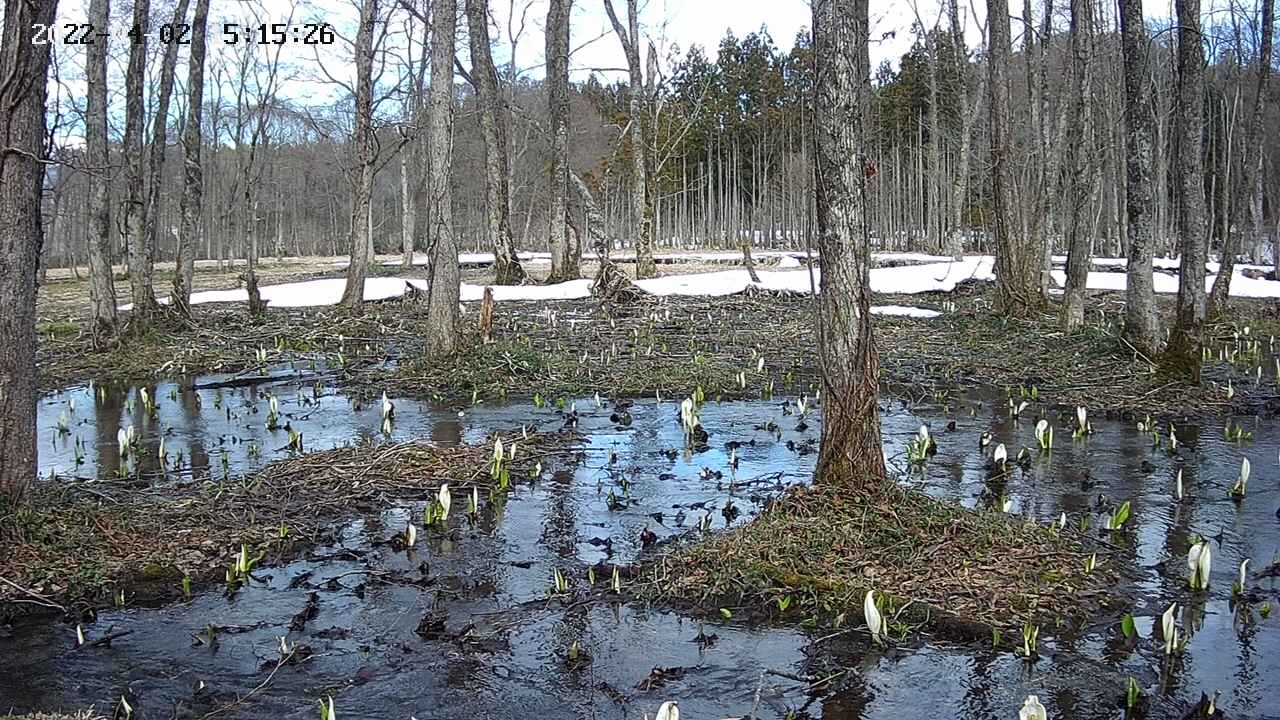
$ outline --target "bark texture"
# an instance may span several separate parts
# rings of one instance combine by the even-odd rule
[[[354,150],[354,165],[352,169],[352,203],[350,229],[351,251],[341,305],[349,310],[358,310],[363,302],[364,286],[370,260],[370,219],[373,177],[375,169],[373,126],[373,86],[372,71],[374,56],[374,36],[378,29],[375,25],[379,14],[378,0],[362,0],[359,26],[354,47],[357,76],[354,112],[355,122],[352,143]]]
[[[427,182],[423,184],[424,203],[419,206],[419,224],[428,233],[430,280],[428,294],[428,315],[425,342],[427,352],[434,356],[455,354],[462,347],[459,324],[460,274],[458,263],[458,243],[452,227],[451,161],[453,148],[454,100],[453,71],[458,0],[433,0],[432,21],[430,114],[426,172]]]
[[[180,212],[176,266],[173,282],[172,303],[181,314],[189,315],[189,300],[193,282],[195,253],[201,236],[201,218],[203,195],[202,136],[204,68],[207,47],[205,38],[210,0],[196,0],[192,24],[192,39],[188,69],[188,103],[182,138],[183,154],[183,185],[180,200]]]
[[[52,24],[56,11],[56,0],[11,0],[4,5],[3,43],[0,57],[0,161],[0,250],[4,259],[0,266],[0,359],[0,513],[23,502],[37,470],[36,429],[37,380],[35,358],[36,282],[43,239],[41,197],[44,176],[46,75],[50,57],[50,45],[36,46],[29,43],[32,24]]]
[[[1153,282],[1154,225],[1152,212],[1153,180],[1153,120],[1150,103],[1149,56],[1141,0],[1121,0],[1120,15],[1124,81],[1125,86],[1124,125],[1126,153],[1125,206],[1128,238],[1125,337],[1139,351],[1151,358],[1159,347],[1159,328],[1155,305]]]
[[[1071,0],[1072,91],[1069,102],[1068,131],[1067,141],[1063,147],[1065,176],[1062,184],[1066,206],[1066,237],[1068,252],[1065,293],[1062,311],[1062,325],[1069,331],[1084,324],[1084,312],[1093,230],[1088,209],[1093,191],[1094,169],[1090,154],[1082,147],[1092,133],[1091,68],[1093,60],[1093,0]]]
[[[1272,63],[1275,18],[1274,13],[1274,0],[1263,0],[1260,19],[1261,33],[1258,68],[1258,79],[1245,142],[1240,187],[1228,231],[1224,239],[1219,272],[1209,299],[1207,313],[1210,318],[1218,318],[1226,311],[1236,258],[1243,247],[1246,234],[1252,236],[1262,233],[1261,208],[1254,212],[1254,199],[1262,171],[1264,158],[1262,137],[1264,112]],[[1250,236],[1250,245],[1255,241]],[[1237,232],[1231,231],[1233,225]]]
[[[175,77],[179,43],[165,43],[160,76],[160,83],[157,96],[148,168],[147,198],[144,215],[144,245],[149,254],[148,266],[153,267],[158,252],[159,220],[162,205],[161,182],[167,147],[169,113]],[[179,0],[174,11],[172,23],[174,27],[185,24],[190,0]],[[152,284],[154,278],[148,278],[148,285]]]
[[[1192,382],[1199,383],[1202,361],[1202,335],[1205,316],[1205,290],[1207,251],[1202,139],[1203,128],[1204,56],[1200,26],[1200,0],[1175,0],[1178,25],[1178,48],[1177,52],[1178,90],[1174,108],[1177,137],[1177,178],[1179,199],[1175,226],[1177,230],[1181,261],[1175,321],[1163,359],[1162,365],[1167,372]]]
[[[495,256],[496,285],[518,285],[526,279],[526,275],[516,256],[510,221],[510,165],[506,124],[500,121],[504,101],[492,57],[488,28],[488,0],[465,0],[472,67],[471,71],[480,107],[481,125],[485,148],[485,171],[487,228]]]
[[[654,209],[649,112],[648,94],[641,63],[637,0],[627,0],[627,26],[623,26],[613,7],[613,0],[604,0],[605,9],[626,56],[629,76],[629,114],[628,133],[630,137],[632,160],[632,204],[638,279],[656,276],[656,265],[653,258]],[[651,47],[650,60],[655,61]]]
[[[999,308],[1004,314],[1015,317],[1028,317],[1040,311],[1043,302],[1040,274],[1041,257],[1040,246],[1020,234],[1013,216],[1015,199],[1010,145],[1012,141],[1008,71],[1010,48],[1010,25],[1007,0],[987,0],[989,33],[988,68],[988,105],[990,125],[993,224],[996,250],[995,267]]]
[[[147,39],[144,34],[149,32],[150,0],[134,0],[132,28],[141,30],[142,36],[130,40],[128,64],[125,79],[125,120],[123,150],[125,165],[125,196],[122,223],[127,240],[129,276],[133,305],[131,313],[131,326],[139,331],[145,329],[156,312],[157,306],[152,284],[153,262],[145,233],[146,209],[144,196],[143,139],[145,120],[145,108],[143,91],[147,50]]]
[[[817,471],[817,481],[847,485],[859,491],[869,491],[886,482],[877,403],[878,363],[870,312],[869,253],[867,206],[866,137],[870,96],[867,0],[813,0],[815,70],[815,171],[817,244],[822,262],[821,291],[818,300],[818,351],[822,375],[824,419]]]
[[[571,246],[567,217],[569,108],[568,78],[571,0],[550,0],[546,28],[547,87],[549,105],[551,160],[548,194],[549,206],[549,241],[552,257],[550,283],[580,278],[581,272]]]
[[[88,193],[90,226],[87,252],[89,263],[90,295],[93,315],[91,331],[95,347],[104,348],[116,337],[118,327],[117,302],[114,282],[109,189],[112,171],[108,148],[106,65],[107,61],[107,39],[103,38],[86,47],[86,71],[87,87],[86,110],[86,158],[91,170]],[[96,27],[106,27],[110,16],[109,0],[90,0],[88,21]]]

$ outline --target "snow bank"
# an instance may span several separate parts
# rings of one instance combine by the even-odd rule
[[[746,269],[671,275],[637,281],[639,287],[652,295],[720,297],[740,293],[753,285],[763,290],[800,293],[811,292],[809,269],[759,270],[760,283],[752,283]],[[968,256],[958,262],[943,258],[937,262],[870,269],[871,291],[882,294],[912,294],[953,291],[958,284],[970,280],[994,282],[994,259],[990,256]],[[339,303],[345,284],[344,277],[260,286],[262,297],[273,309],[331,305]],[[541,301],[589,298],[591,281],[583,279],[551,285],[493,286],[495,301]],[[403,296],[410,287],[425,292],[426,280],[389,277],[367,278],[364,299],[369,302]],[[1232,296],[1255,298],[1280,298],[1280,282],[1249,278],[1237,273],[1232,284]],[[1096,290],[1124,291],[1127,283],[1124,273],[1095,271],[1088,274],[1088,288]],[[242,289],[194,292],[190,303],[247,302],[247,292]],[[1165,273],[1153,274],[1154,292],[1168,294],[1177,293],[1178,277]],[[876,310],[877,314],[935,317],[934,311],[888,306]],[[484,286],[464,284],[461,289],[462,301],[477,301],[483,297]],[[893,259],[917,262],[937,257],[918,254],[877,254],[878,259]],[[1059,288],[1065,284],[1065,272],[1056,270],[1050,274]],[[1125,262],[1121,259],[1098,258],[1094,261],[1103,266]],[[820,284],[820,269],[812,270],[812,282]],[[794,254],[778,253],[774,256],[795,260]],[[1210,274],[1205,281],[1210,288],[1216,277]],[[461,258],[476,258],[482,254],[465,255]]]

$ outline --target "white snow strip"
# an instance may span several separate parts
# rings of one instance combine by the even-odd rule
[[[673,275],[637,281],[637,286],[657,296],[725,296],[740,293],[753,284],[763,290],[808,293],[812,287],[809,269],[758,271],[760,283],[752,283],[746,269],[734,269],[715,272]],[[968,280],[994,281],[992,256],[968,256],[962,260],[870,269],[871,291],[883,294],[915,294],[929,292],[952,292],[958,284]],[[345,285],[344,277],[260,286],[263,299],[273,308],[290,308],[334,305],[340,301]],[[539,301],[589,298],[591,280],[581,279],[551,285],[492,286],[496,301]],[[364,300],[371,301],[400,297],[412,286],[419,290],[426,290],[425,280],[388,277],[366,279]],[[1232,283],[1232,296],[1255,298],[1280,298],[1280,282],[1246,277],[1238,273]],[[1123,291],[1126,286],[1126,275],[1115,272],[1089,272],[1088,287],[1094,290]],[[245,289],[194,292],[190,303],[248,302]],[[1155,293],[1170,294],[1178,292],[1177,276],[1155,272],[1153,279]],[[462,301],[475,301],[482,298],[485,286],[464,284],[461,289]],[[1065,272],[1052,271],[1052,278],[1060,288],[1065,282]],[[933,317],[932,311],[910,308],[914,317]],[[814,269],[812,282],[820,283],[820,269]],[[898,314],[895,308],[880,309],[879,314]],[[1206,284],[1211,288],[1216,276],[1206,277]],[[912,259],[933,256],[909,255]],[[129,310],[132,305],[123,305],[121,310]]]

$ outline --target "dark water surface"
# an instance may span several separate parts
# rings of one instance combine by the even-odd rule
[[[109,647],[74,649],[74,626],[51,623],[18,624],[0,637],[0,710],[111,708],[128,691],[137,718],[199,717],[247,696],[217,717],[315,717],[317,699],[331,695],[342,718],[639,718],[667,699],[679,700],[684,718],[762,717],[883,718],[1013,718],[1026,694],[1038,694],[1054,718],[1121,718],[1119,700],[1131,675],[1150,700],[1149,718],[1179,718],[1202,692],[1222,691],[1218,704],[1233,718],[1280,717],[1280,611],[1261,619],[1260,603],[1280,604],[1275,578],[1257,577],[1280,548],[1280,424],[1236,417],[1255,438],[1239,444],[1223,439],[1224,418],[1176,426],[1181,449],[1158,448],[1129,421],[1093,418],[1094,436],[1073,441],[1066,417],[1055,416],[1056,449],[1013,474],[1003,490],[1013,512],[1046,524],[1065,510],[1073,524],[1086,515],[1095,529],[1109,503],[1132,501],[1131,531],[1108,537],[1127,578],[1115,591],[1128,600],[1142,637],[1132,650],[1117,642],[1116,617],[1072,633],[1042,630],[1040,662],[1031,665],[1005,651],[933,642],[886,650],[868,646],[863,636],[706,621],[641,606],[584,600],[588,566],[634,561],[646,528],[662,538],[689,532],[707,515],[715,532],[726,526],[721,510],[731,497],[744,523],[785,488],[810,481],[821,413],[811,409],[800,432],[793,397],[769,402],[707,402],[700,419],[711,434],[709,450],[684,454],[675,401],[637,401],[626,428],[610,423],[611,405],[577,398],[584,455],[515,490],[505,504],[489,506],[474,526],[456,511],[447,531],[423,529],[413,552],[396,552],[384,542],[421,514],[421,504],[389,505],[378,517],[335,526],[327,543],[290,565],[265,568],[232,599],[213,589],[163,609],[104,610],[86,634],[132,631]],[[138,461],[144,471],[157,471],[160,437],[165,437],[168,473],[238,474],[288,455],[286,432],[265,430],[267,394],[277,396],[283,422],[302,432],[307,449],[323,449],[365,437],[382,440],[378,403],[363,406],[308,377],[284,377],[258,386],[193,389],[190,382],[152,386],[155,414],[144,411],[136,388],[80,388],[47,395],[40,405],[42,475],[110,476],[118,471],[117,429],[133,425],[142,442]],[[886,453],[913,487],[970,506],[997,505],[977,438],[987,430],[1010,451],[1033,445],[1038,403],[1011,421],[1002,395],[910,404],[894,399],[882,403]],[[521,404],[442,407],[399,399],[391,441],[427,437],[443,443],[482,442],[490,431],[563,425],[564,410]],[[1186,550],[1196,533],[1216,538],[1210,591],[1194,596],[1186,588]],[[1186,652],[1167,665],[1151,628],[1174,600],[1190,639]],[[930,423],[940,451],[922,469],[906,470],[905,447],[921,422]],[[1245,622],[1232,606],[1231,587],[1241,559],[1251,559],[1250,587],[1257,599]],[[1226,496],[1246,455],[1254,466],[1247,496],[1240,504]],[[275,671],[280,635],[312,657]],[[548,599],[556,569],[569,579],[572,596]],[[314,594],[315,614],[297,630],[289,627]],[[1185,499],[1174,501],[1176,469],[1183,468]],[[590,660],[570,665],[565,657],[575,643]],[[738,442],[736,473],[730,466],[730,441]],[[70,433],[56,430],[64,412]]]

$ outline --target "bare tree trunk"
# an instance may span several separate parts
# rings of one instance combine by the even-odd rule
[[[629,131],[632,154],[632,204],[638,279],[656,276],[656,266],[653,259],[653,208],[650,151],[647,92],[641,65],[641,59],[637,0],[627,0],[628,23],[624,29],[612,5],[613,0],[604,0],[604,5],[613,28],[622,46],[627,59],[629,76]],[[650,61],[655,61],[651,48]]]
[[[462,341],[459,319],[460,273],[458,262],[458,242],[452,226],[452,196],[451,191],[454,109],[453,67],[455,51],[457,0],[433,0],[431,62],[430,126],[426,151],[428,182],[420,186],[428,193],[425,213],[419,211],[419,217],[430,223],[429,258],[430,277],[425,345],[427,353],[433,356],[448,356],[461,349]]]
[[[188,99],[187,116],[184,124],[182,140],[184,166],[175,272],[173,279],[173,305],[180,313],[190,316],[189,304],[194,272],[194,259],[201,233],[201,221],[203,197],[202,130],[204,73],[207,19],[210,0],[196,0],[192,26],[192,38],[187,79]]]
[[[1260,22],[1261,38],[1257,87],[1245,142],[1240,188],[1234,210],[1230,212],[1233,222],[1229,223],[1223,243],[1219,272],[1208,302],[1207,315],[1212,319],[1219,317],[1226,311],[1236,257],[1242,247],[1247,227],[1250,234],[1260,234],[1263,229],[1260,222],[1256,222],[1252,208],[1255,191],[1262,168],[1264,152],[1262,135],[1264,106],[1272,62],[1275,17],[1274,12],[1274,0],[1263,0]],[[1232,224],[1238,229],[1237,233],[1230,232]]]
[[[354,46],[357,77],[355,100],[355,125],[352,140],[355,152],[352,186],[352,205],[350,223],[351,253],[341,305],[353,311],[358,310],[363,302],[364,286],[371,258],[369,250],[370,238],[369,218],[374,170],[373,129],[373,83],[372,74],[375,26],[378,16],[378,0],[361,0],[360,25]]]
[[[550,0],[546,27],[547,89],[549,105],[551,158],[549,186],[549,241],[552,257],[552,266],[549,281],[557,282],[580,278],[581,269],[574,261],[574,255],[570,247],[567,219],[569,107],[568,68],[572,0]]]
[[[1067,331],[1083,326],[1092,235],[1087,209],[1093,190],[1093,154],[1082,146],[1092,135],[1091,67],[1093,60],[1093,0],[1071,0],[1071,41],[1073,57],[1073,85],[1070,98],[1068,137],[1063,147],[1066,175],[1063,186],[1068,213],[1066,218],[1068,255],[1066,274],[1065,300],[1062,310],[1062,324]]]
[[[123,147],[126,193],[122,226],[127,237],[129,277],[133,301],[131,327],[138,331],[144,330],[155,313],[157,307],[152,285],[152,260],[144,230],[146,209],[144,202],[143,146],[144,110],[143,86],[145,78],[146,52],[146,37],[141,37],[130,42],[129,57],[125,80],[126,109]],[[133,27],[140,28],[142,33],[148,32],[150,0],[134,0]]]
[[[104,348],[117,334],[117,303],[113,275],[113,249],[110,204],[111,167],[108,146],[106,66],[107,62],[107,37],[86,47],[87,98],[86,103],[86,156],[90,166],[88,196],[90,229],[88,247],[90,295],[93,312],[91,332],[95,348]],[[96,27],[107,27],[110,12],[108,0],[90,0],[88,21]]]
[[[412,268],[414,249],[414,236],[416,220],[416,206],[413,196],[413,186],[412,173],[413,157],[416,153],[406,148],[401,150],[400,186],[402,209],[402,225],[401,229],[402,249],[401,268],[406,271]]]
[[[1009,85],[1007,76],[1010,41],[1010,27],[1007,0],[988,0],[989,49],[988,56],[988,102],[990,125],[993,221],[995,238],[997,287],[1000,311],[1012,317],[1029,317],[1041,309],[1043,299],[1040,280],[1042,258],[1039,245],[1026,238],[1014,237],[1016,223],[1013,216],[1014,191],[1010,152],[1011,134]]]
[[[526,281],[526,275],[515,253],[510,222],[510,169],[506,128],[501,119],[503,99],[492,57],[488,29],[488,0],[465,0],[472,65],[471,74],[475,84],[481,115],[481,126],[484,139],[486,162],[486,208],[489,238],[495,255],[496,283],[500,285],[516,285]]]
[[[1181,255],[1180,279],[1175,323],[1162,362],[1163,368],[1171,374],[1199,383],[1202,363],[1202,334],[1205,317],[1205,292],[1207,249],[1202,143],[1202,110],[1204,89],[1203,50],[1200,28],[1200,0],[1175,0],[1178,25],[1178,90],[1175,110],[1179,196],[1177,215],[1177,230]]]
[[[0,250],[4,259],[0,268],[0,368],[0,514],[21,504],[37,471],[36,425],[37,373],[35,360],[36,280],[43,240],[41,198],[44,177],[46,76],[51,52],[50,45],[30,45],[30,34],[33,24],[52,24],[56,11],[56,0],[12,0],[4,5],[3,42],[0,58],[0,146],[4,149],[0,156]]]
[[[822,258],[821,291],[818,301],[818,349],[823,382],[824,420],[816,477],[822,482],[844,484],[860,491],[872,491],[886,482],[877,404],[878,364],[870,308],[869,259],[866,187],[868,172],[865,146],[870,100],[867,0],[813,0],[815,76],[815,179],[819,253]]]
[[[1152,270],[1154,249],[1153,188],[1152,154],[1153,150],[1153,121],[1149,100],[1151,91],[1148,78],[1149,56],[1141,0],[1121,0],[1120,14],[1125,91],[1124,121],[1126,137],[1126,163],[1125,200],[1128,243],[1125,330],[1125,337],[1136,349],[1150,357],[1159,349],[1159,328],[1155,305]]]
[[[179,44],[173,42],[165,44],[156,109],[153,121],[152,143],[149,158],[147,199],[144,215],[144,246],[148,253],[148,272],[152,272],[158,251],[159,240],[158,225],[162,202],[161,190],[167,143],[167,129]],[[178,0],[172,23],[174,27],[185,24],[189,0]],[[152,278],[148,277],[148,286],[152,285]]]

